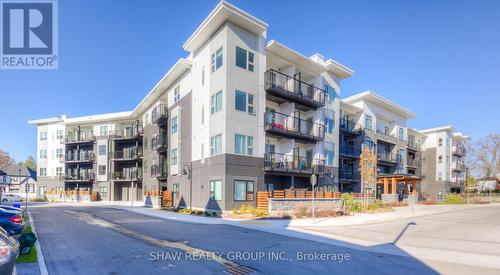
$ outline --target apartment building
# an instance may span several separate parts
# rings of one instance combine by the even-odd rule
[[[175,205],[217,210],[229,210],[244,204],[255,205],[256,191],[295,188],[310,189],[309,178],[312,173],[319,175],[319,189],[338,190],[338,129],[335,122],[339,120],[340,92],[340,81],[353,75],[353,71],[340,63],[317,54],[307,57],[276,41],[267,39],[268,24],[222,0],[183,45],[189,56],[179,60],[137,106],[134,110],[127,112],[70,118],[66,116],[29,121],[38,127],[38,162],[41,194],[48,190],[79,189],[85,188],[97,191],[102,200],[149,200],[154,204],[158,203],[158,193],[163,190],[173,191]]]
[[[470,138],[457,131],[450,125],[446,126],[422,130],[419,132],[425,135],[425,140],[422,149],[422,156],[423,160],[422,167],[422,172],[425,176],[422,181],[421,188],[422,196],[427,197],[433,200],[442,200],[447,193],[460,193],[464,191],[465,187],[465,180],[467,169],[465,162],[466,153],[465,144]]]

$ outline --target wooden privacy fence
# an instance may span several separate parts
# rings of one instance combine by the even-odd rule
[[[61,191],[49,190],[51,191],[46,191],[45,194],[50,195],[62,195],[60,196],[69,195],[89,195],[92,193],[89,191],[79,191],[75,190],[67,191]]]
[[[261,210],[268,211],[268,198],[283,199],[291,199],[295,198],[306,199],[312,199],[313,191],[304,190],[298,189],[294,190],[289,189],[285,190],[261,191],[257,191],[257,208]],[[341,198],[341,192],[315,191],[315,198],[323,199],[324,198]],[[354,198],[363,198],[363,193],[348,193]],[[374,196],[368,196],[371,198]]]
[[[153,196],[155,197],[159,195],[161,193],[155,190],[153,191],[144,191],[144,195],[147,196]]]
[[[162,194],[162,207],[173,207],[173,192],[171,191],[163,191]]]

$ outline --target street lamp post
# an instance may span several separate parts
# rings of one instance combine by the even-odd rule
[[[192,164],[184,164],[183,169],[183,175],[187,175],[190,182],[190,188],[189,205],[189,209],[192,210]]]

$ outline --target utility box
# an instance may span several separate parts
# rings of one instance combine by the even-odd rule
[[[34,233],[23,233],[18,240],[18,241],[20,245],[20,254],[29,254],[31,250],[37,239]]]

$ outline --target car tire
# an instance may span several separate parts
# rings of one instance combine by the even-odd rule
[[[3,199],[2,202],[8,202],[8,200],[7,199]]]

